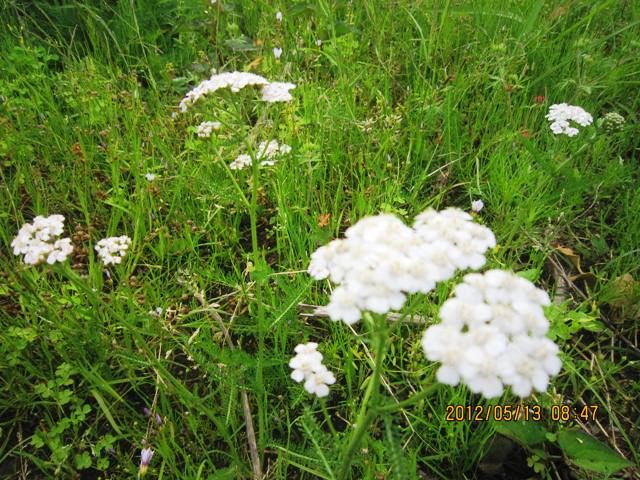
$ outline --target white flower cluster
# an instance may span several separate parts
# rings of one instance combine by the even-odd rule
[[[261,160],[260,165],[263,166],[271,166],[275,164],[277,157],[290,153],[291,147],[285,144],[279,144],[275,139],[268,142],[262,142],[258,145],[257,152],[257,157]],[[239,170],[252,165],[252,159],[250,155],[246,154],[240,154],[234,161],[230,163],[229,168],[233,170]]]
[[[571,127],[569,121],[572,120],[582,126],[589,126],[593,121],[593,116],[580,107],[576,106],[572,106],[565,103],[551,105],[549,112],[546,116],[547,119],[552,122],[550,126],[551,129],[554,134],[565,134],[571,137],[575,136],[580,132],[576,127]]]
[[[262,87],[262,100],[269,103],[282,102],[290,102],[293,98],[289,91],[289,90],[296,88],[295,84],[284,82],[273,82]],[[275,57],[279,59],[279,55]]]
[[[318,344],[314,342],[310,342],[306,344],[300,344],[295,347],[296,355],[290,360],[289,365],[293,370],[291,374],[291,378],[299,383],[304,380],[304,388],[311,394],[315,394],[319,397],[326,397],[329,393],[329,389],[328,385],[334,384],[336,380],[334,376],[322,363],[323,355],[317,351]]]
[[[452,208],[439,212],[429,208],[416,217],[413,228],[407,226],[392,214],[383,214],[364,218],[348,229],[344,239],[336,239],[312,253],[308,273],[317,280],[327,278],[341,285],[334,289],[326,311],[332,320],[341,320],[348,324],[360,321],[362,310],[382,314],[402,307],[406,299],[406,294],[419,292],[426,293],[433,289],[436,283],[451,278],[457,269],[478,268],[485,264],[484,251],[496,245],[495,237],[489,229],[473,222],[470,215],[458,209]]]
[[[561,368],[557,345],[545,336],[550,325],[544,314],[543,307],[551,304],[547,293],[535,287],[531,282],[512,273],[500,270],[491,270],[481,274],[474,273],[464,276],[464,282],[456,286],[454,296],[445,302],[440,311],[442,323],[429,327],[424,334],[422,344],[426,356],[429,360],[442,362],[442,366],[437,370],[437,377],[440,382],[455,386],[462,381],[475,393],[479,393],[488,398],[496,397],[502,393],[504,386],[509,386],[516,395],[523,397],[529,396],[532,390],[546,391],[550,376],[558,374]]]
[[[203,81],[185,95],[179,106],[182,112],[186,112],[190,105],[192,105],[205,95],[216,92],[218,89],[228,88],[235,93],[248,86],[258,86],[262,87],[263,100],[268,102],[283,101],[289,101],[293,98],[288,94],[288,90],[295,87],[295,84],[285,83],[271,83],[263,77],[252,73],[235,71],[237,72],[226,72],[212,75],[209,79]]]
[[[221,123],[216,121],[206,121],[198,125],[196,132],[198,137],[205,138],[209,138],[213,130],[219,130],[221,127]]]
[[[112,264],[120,264],[126,252],[131,244],[131,239],[127,236],[122,236],[118,237],[111,237],[100,240],[95,247],[95,249],[105,265]]]
[[[48,217],[36,216],[31,224],[26,224],[22,226],[17,235],[13,240],[11,244],[14,255],[24,255],[23,262],[34,265],[45,261],[49,264],[65,261],[72,252],[73,247],[69,238],[58,239],[58,237],[63,233],[65,216],[59,215],[52,215]]]

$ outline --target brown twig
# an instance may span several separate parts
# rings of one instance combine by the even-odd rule
[[[253,476],[254,480],[262,480],[263,476],[257,444],[254,426],[247,391],[243,389],[240,391],[243,410],[243,415],[245,420],[246,432],[253,472]],[[215,319],[223,334],[227,345],[232,350],[236,349],[232,341],[228,330],[224,323],[223,319],[214,307],[209,307],[206,302],[204,295],[201,291],[196,291],[194,296],[209,315]],[[235,311],[232,317],[232,322],[235,315]],[[239,303],[235,306],[237,311]]]
[[[588,300],[589,298],[584,292],[583,293],[568,276],[558,261],[554,257],[554,255],[550,255],[548,258],[554,268],[561,277],[565,285],[569,286],[572,290],[584,300]],[[622,335],[619,335],[615,338],[618,338],[629,347],[634,355],[640,357],[640,350],[633,342]],[[616,333],[616,328],[606,316],[600,311],[600,318],[603,322],[612,332]]]

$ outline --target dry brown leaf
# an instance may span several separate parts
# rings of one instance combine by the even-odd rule
[[[557,7],[550,13],[549,18],[552,21],[561,16],[565,14],[568,10],[568,8],[564,6],[561,5]]]
[[[556,250],[568,259],[579,273],[582,274],[584,273],[581,268],[580,263],[580,256],[574,252],[571,248],[560,246],[555,246]]]
[[[262,56],[258,56],[246,66],[247,70],[253,70],[257,69],[260,65],[263,59],[263,57]]]
[[[328,226],[330,221],[331,215],[330,213],[324,213],[319,215],[318,220],[318,226],[322,228]]]

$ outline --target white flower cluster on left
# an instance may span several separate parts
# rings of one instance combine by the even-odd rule
[[[213,75],[208,79],[203,81],[186,94],[179,106],[181,112],[186,112],[190,106],[209,93],[213,93],[220,89],[229,88],[232,92],[236,93],[247,86],[258,86],[262,88],[262,100],[268,102],[279,102],[292,100],[289,90],[295,88],[295,84],[275,82],[271,83],[263,77],[252,73],[234,71],[236,72],[225,72]]]
[[[284,144],[279,144],[275,139],[268,142],[260,142],[257,149],[257,155],[260,160],[260,166],[271,166],[275,164],[277,157],[291,152],[291,146]],[[229,168],[233,170],[239,170],[252,165],[252,157],[248,154],[240,154],[234,161],[229,164]]]
[[[213,130],[219,130],[221,127],[221,123],[217,121],[206,121],[197,126],[196,132],[198,137],[205,138],[209,138],[211,135]]]
[[[118,237],[111,237],[100,240],[95,247],[95,249],[105,265],[112,264],[120,264],[125,254],[131,244],[131,239],[127,236],[122,236]]]
[[[58,239],[58,237],[63,233],[65,216],[59,215],[52,215],[48,217],[36,216],[31,224],[26,224],[19,230],[18,234],[13,240],[11,244],[15,255],[24,255],[23,259],[25,263],[34,265],[45,261],[49,264],[65,261],[72,252],[73,247],[69,238]]]
[[[296,355],[290,360],[289,365],[293,370],[290,377],[298,383],[304,381],[304,387],[310,394],[315,394],[319,397],[326,397],[329,393],[329,389],[328,385],[334,384],[336,380],[334,376],[322,363],[323,355],[317,351],[318,344],[314,342],[310,342],[305,344],[300,344],[295,347]]]
[[[478,268],[485,264],[484,251],[496,245],[495,237],[490,229],[473,222],[472,216],[458,209],[450,208],[440,212],[429,209],[417,216],[413,228],[407,226],[398,218],[390,214],[384,214],[363,218],[347,230],[344,239],[336,239],[312,253],[308,273],[317,280],[327,278],[340,285],[334,289],[326,310],[332,320],[342,320],[349,325],[361,320],[362,310],[382,314],[392,309],[401,309],[408,293],[427,293],[435,287],[436,283],[451,278],[457,269]]]
[[[443,363],[436,374],[439,381],[448,385],[466,384],[472,392],[491,398],[502,394],[504,386],[509,386],[516,395],[523,397],[530,395],[532,390],[546,391],[549,381],[549,377],[558,373],[561,368],[557,345],[545,336],[550,325],[544,314],[543,307],[551,304],[546,292],[535,287],[531,282],[512,273],[500,270],[490,270],[482,274],[473,273],[465,276],[464,281],[455,288],[455,295],[444,303],[440,311],[442,323],[429,327],[424,334],[422,344],[426,357],[430,360]]]
[[[589,126],[593,121],[593,116],[580,107],[569,105],[565,102],[560,104],[555,104],[550,106],[549,112],[546,116],[547,119],[552,122],[550,126],[551,129],[554,134],[565,134],[571,137],[576,136],[580,131],[576,128],[571,126],[569,122],[571,119],[582,126]]]

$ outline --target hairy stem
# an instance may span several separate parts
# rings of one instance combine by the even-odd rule
[[[346,479],[351,469],[351,463],[354,456],[361,444],[368,430],[370,424],[375,418],[377,411],[373,408],[369,409],[369,403],[376,400],[379,394],[380,381],[382,368],[387,345],[387,328],[386,318],[382,317],[373,317],[368,313],[364,313],[364,319],[369,327],[371,337],[374,343],[375,355],[374,369],[371,376],[357,417],[355,430],[352,434],[340,470],[338,479]]]

